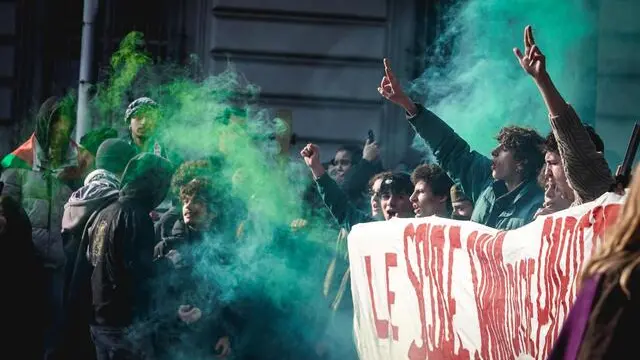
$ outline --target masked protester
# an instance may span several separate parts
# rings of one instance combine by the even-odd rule
[[[11,197],[21,205],[29,216],[32,228],[32,237],[39,259],[44,269],[44,284],[46,288],[43,295],[46,300],[45,313],[42,320],[45,324],[45,359],[54,358],[59,346],[63,314],[63,297],[65,257],[61,232],[61,225],[64,205],[72,192],[80,186],[85,176],[92,165],[93,157],[84,149],[71,140],[71,134],[75,124],[75,108],[70,100],[51,97],[44,102],[38,112],[36,119],[36,129],[28,140],[2,160],[3,171],[0,180],[5,184],[1,195]]]
[[[121,180],[121,189],[117,200],[89,219],[87,256],[93,268],[91,280],[93,311],[93,319],[90,327],[95,346],[98,360],[139,359],[151,359],[153,354],[151,334],[144,330],[153,331],[149,322],[154,311],[152,301],[154,273],[153,269],[154,229],[149,212],[158,205],[167,194],[173,169],[168,160],[149,153],[140,153],[128,163]]]

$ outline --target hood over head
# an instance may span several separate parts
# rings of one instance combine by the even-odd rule
[[[62,227],[63,231],[74,230],[79,226],[83,226],[93,212],[97,210],[103,204],[110,200],[116,199],[119,193],[120,183],[118,179],[114,174],[102,169],[98,169],[90,173],[85,179],[84,186],[73,193],[65,206],[62,222]]]
[[[62,116],[71,121],[70,128],[70,132],[74,129],[76,120],[73,103],[70,98],[65,98],[51,97],[43,102],[36,116],[36,123],[35,136],[39,144],[44,152],[47,153],[51,144],[51,140],[52,136],[51,129],[52,122]]]
[[[121,186],[120,197],[134,199],[150,210],[156,208],[163,200],[166,196],[169,189],[172,175],[174,170],[172,164],[165,158],[149,153],[141,153],[131,159],[124,171],[121,182]]]

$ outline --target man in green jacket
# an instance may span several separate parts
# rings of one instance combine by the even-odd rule
[[[492,152],[492,160],[475,151],[440,118],[423,107],[414,103],[404,92],[391,70],[389,62],[385,59],[385,74],[378,90],[383,97],[403,107],[407,114],[408,120],[417,132],[431,148],[439,164],[455,182],[461,184],[464,192],[471,197],[475,205],[471,220],[501,230],[508,230],[518,228],[530,222],[543,201],[543,191],[537,183],[537,177],[544,161],[542,150],[543,139],[535,130],[514,126],[502,128],[497,137],[499,144]]]

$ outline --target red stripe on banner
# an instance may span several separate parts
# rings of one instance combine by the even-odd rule
[[[371,302],[377,338],[386,339],[389,337],[389,331],[391,330],[393,340],[397,341],[399,337],[399,330],[398,326],[393,325],[391,318],[392,311],[391,307],[395,304],[395,292],[390,291],[390,284],[389,269],[392,267],[397,267],[397,253],[385,253],[385,274],[386,290],[387,310],[389,315],[389,319],[382,319],[378,312],[375,299],[371,256],[364,256],[365,268],[368,284],[369,294]]]
[[[460,226],[449,227],[444,225],[433,226],[421,224],[416,228],[411,224],[404,229],[404,248],[408,276],[416,293],[421,326],[421,347],[413,339],[408,352],[408,358],[413,360],[424,359],[450,359],[463,360],[470,359],[470,355],[458,338],[456,343],[456,333],[453,326],[453,318],[456,312],[456,302],[453,297],[452,290],[453,258],[455,250],[461,248]],[[425,304],[425,281],[429,292],[428,303]],[[424,305],[430,306],[431,315],[428,320]],[[415,251],[415,266],[411,263],[410,254]]]
[[[421,257],[419,247],[424,243],[425,233],[425,228],[429,230],[429,225],[419,224],[416,230],[412,224],[406,227],[404,233],[404,251],[408,277],[415,291],[418,305],[419,318],[421,326],[421,346],[416,345],[416,340],[413,340],[410,346],[408,356],[411,360],[423,359],[426,357],[427,335],[426,318],[422,265]],[[409,258],[410,250],[415,250],[417,273],[414,269]],[[410,249],[409,241],[413,238],[413,249]]]
[[[543,359],[550,351],[562,325],[561,319],[566,318],[575,295],[575,279],[580,270],[587,246],[593,249],[607,229],[614,222],[620,207],[618,203],[603,207],[599,205],[579,220],[569,216],[555,219],[551,217],[545,219],[537,258],[522,259],[513,263],[506,263],[502,249],[505,239],[506,232],[501,232],[494,236],[474,232],[467,238],[467,247],[470,257],[471,274],[480,328],[481,349],[473,354],[476,359],[512,359],[524,354]],[[598,236],[584,237],[589,228]],[[535,288],[537,295],[534,299],[532,292]],[[531,329],[536,329],[535,335],[530,333]],[[510,238],[510,242],[521,239]],[[535,278],[536,268],[539,273]],[[590,238],[592,243],[586,243]]]

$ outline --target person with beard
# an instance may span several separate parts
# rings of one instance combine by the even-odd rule
[[[453,211],[452,212],[451,218],[457,220],[470,220],[473,210],[473,202],[468,198],[459,185],[455,184],[451,186],[450,191],[451,203]]]
[[[19,203],[10,197],[0,195],[0,240],[4,253],[16,261],[3,261],[1,269],[3,289],[6,295],[3,300],[4,306],[9,309],[3,317],[3,326],[10,330],[3,337],[3,354],[19,354],[19,359],[30,360],[41,360],[43,351],[42,346],[42,324],[44,303],[43,298],[43,284],[42,269],[37,256],[36,249],[32,241],[32,233],[31,224],[26,213]],[[0,182],[0,190],[4,184]],[[20,308],[22,311],[13,311]]]
[[[96,169],[87,176],[84,181],[84,186],[74,192],[65,205],[62,223],[62,233],[66,256],[65,273],[65,318],[61,352],[61,359],[95,359],[95,349],[90,337],[89,326],[91,311],[90,277],[92,270],[85,258],[88,240],[83,238],[86,223],[92,215],[118,199],[121,176],[127,164],[135,155],[135,149],[123,140],[113,138],[105,141],[96,149]]]
[[[542,188],[538,187],[537,178],[544,161],[542,147],[544,140],[535,130],[516,126],[509,126],[502,128],[496,137],[498,144],[491,153],[491,159],[471,150],[469,144],[441,119],[432,112],[417,104],[405,93],[392,71],[388,60],[384,58],[384,68],[385,72],[378,91],[384,98],[404,108],[409,122],[420,136],[431,147],[439,165],[446,171],[450,178],[461,185],[465,193],[475,202],[471,220],[478,223],[501,230],[509,230],[521,227],[531,222],[537,210],[542,204],[544,198]]]
[[[143,152],[147,152],[152,153],[158,156],[167,157],[166,151],[157,140],[157,133],[160,110],[158,104],[153,100],[147,97],[142,97],[135,100],[129,104],[125,112],[125,121],[128,126],[128,134],[123,139],[135,148],[138,153]]]
[[[168,191],[173,170],[170,162],[162,157],[147,153],[141,153],[132,158],[123,173],[118,200],[114,202],[90,218],[87,225],[87,234],[89,241],[87,249],[87,257],[93,268],[91,279],[91,290],[93,310],[93,316],[90,328],[98,360],[143,359],[153,358],[153,353],[150,323],[154,312],[151,299],[153,293],[154,269],[153,263],[154,229],[149,213],[164,199]]]
[[[81,186],[82,181],[92,165],[93,159],[91,154],[71,139],[71,134],[75,124],[75,106],[71,98],[61,98],[51,97],[42,104],[36,116],[36,128],[28,140],[1,161],[3,170],[0,179],[5,185],[0,195],[11,197],[21,205],[29,216],[32,228],[32,237],[40,263],[44,270],[44,296],[46,303],[42,320],[45,324],[45,359],[55,358],[58,350],[63,316],[63,299],[65,255],[61,233],[61,226],[64,205],[74,190]]]

